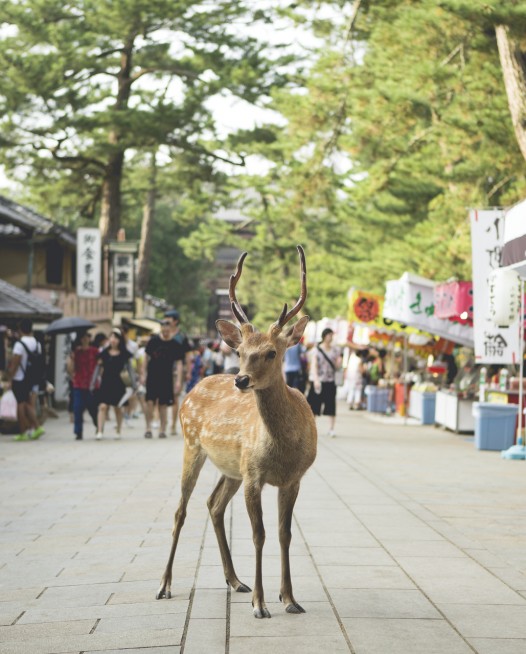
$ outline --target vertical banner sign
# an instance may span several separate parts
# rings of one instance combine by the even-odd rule
[[[115,252],[113,256],[113,302],[114,310],[121,311],[134,311],[134,255],[130,253]]]
[[[492,320],[490,310],[490,295],[492,291],[490,280],[491,271],[499,267],[504,239],[504,210],[495,209],[491,210],[471,210],[470,214],[472,245],[472,263],[474,307],[474,326],[475,358],[477,363],[498,364],[509,364],[516,363],[521,360],[519,353],[519,319],[507,327],[498,327]]]
[[[101,289],[101,236],[98,228],[79,228],[77,231],[77,296],[85,298],[99,298]]]

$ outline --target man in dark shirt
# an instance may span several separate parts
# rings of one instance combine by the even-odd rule
[[[192,348],[186,335],[180,331],[180,315],[177,310],[173,309],[165,312],[164,316],[164,320],[168,320],[170,324],[172,338],[184,349],[184,373],[186,382],[189,382],[191,377],[192,361],[191,352]],[[179,403],[179,397],[183,389],[182,376],[180,379],[180,384],[177,374],[175,374],[174,385],[174,399],[172,407],[172,417],[171,434],[175,436],[176,432]]]
[[[161,324],[161,331],[159,335],[152,336],[145,349],[145,364],[141,381],[146,387],[146,427],[145,438],[152,438],[151,428],[155,404],[157,404],[159,412],[160,426],[159,438],[166,438],[167,416],[167,407],[173,405],[174,397],[173,379],[175,366],[177,384],[182,385],[182,374],[185,351],[182,345],[172,338],[170,321],[165,319]]]

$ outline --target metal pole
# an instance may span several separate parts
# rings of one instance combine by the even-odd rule
[[[524,280],[521,276],[520,280],[519,315],[519,413],[517,427],[517,445],[523,445],[522,432],[523,408],[523,385],[524,339]]]
[[[408,403],[407,378],[408,369],[407,360],[407,336],[405,333],[403,334],[404,344],[403,362],[404,378],[403,391],[404,413],[404,425],[408,424],[407,423],[407,413],[409,408]]]

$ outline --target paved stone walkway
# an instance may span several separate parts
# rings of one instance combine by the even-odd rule
[[[87,423],[84,442],[74,442],[67,416],[46,422],[47,433],[39,442],[15,443],[9,436],[0,436],[0,654],[90,654],[95,652],[137,654],[320,654],[437,654],[525,654],[526,642],[526,462],[502,461],[498,453],[476,451],[471,439],[437,429],[354,412],[340,404],[336,439],[327,439],[321,419],[318,458],[303,482],[295,513],[291,559],[295,597],[308,612],[302,615],[287,615],[279,603],[279,554],[275,489],[267,488],[263,496],[267,537],[264,553],[264,586],[272,620],[253,619],[249,595],[232,593],[226,588],[213,530],[207,516],[206,501],[218,477],[212,465],[206,464],[192,498],[175,561],[172,600],[154,600],[168,554],[173,514],[178,501],[182,446],[181,438],[144,440],[142,420],[135,420],[119,442],[109,436],[97,443]],[[253,585],[253,546],[241,492],[236,495],[226,518],[237,575],[248,584]]]

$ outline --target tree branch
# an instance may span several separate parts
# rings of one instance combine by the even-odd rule
[[[187,142],[183,142],[173,139],[167,138],[167,144],[172,146],[181,148],[182,150],[194,152],[229,164],[242,167],[246,166],[246,161],[244,155],[239,155],[239,161],[233,161],[233,160],[210,151],[200,144],[192,144]]]

